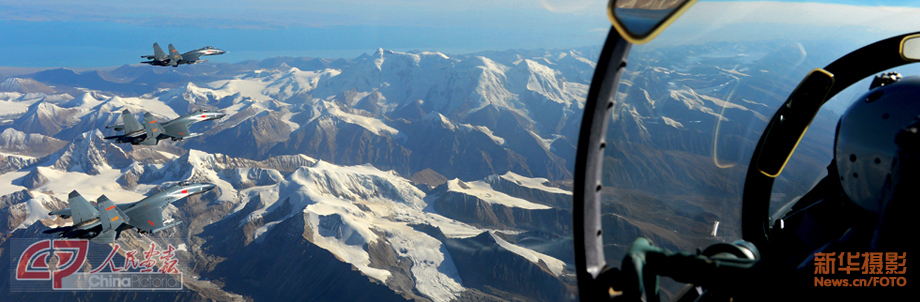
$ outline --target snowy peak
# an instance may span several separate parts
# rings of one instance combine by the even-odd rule
[[[102,103],[101,99],[105,98],[105,97],[93,92],[87,92],[76,98],[70,100],[64,103],[61,103],[61,106],[67,108],[73,108],[90,109]]]
[[[221,93],[211,89],[199,87],[190,81],[188,83],[179,87],[167,90],[162,90],[151,95],[171,107],[177,114],[183,114],[194,111],[198,109],[215,109],[221,98],[229,95],[232,93]]]
[[[421,120],[423,125],[426,125],[430,127],[434,127],[443,128],[453,132],[457,132],[461,134],[466,134],[473,133],[473,135],[480,135],[488,137],[495,145],[499,146],[504,145],[505,139],[495,135],[492,130],[485,126],[480,126],[458,123],[453,122],[451,119],[437,112],[432,111],[425,115]]]
[[[72,172],[79,172],[92,175],[100,174],[103,169],[120,168],[128,166],[130,163],[127,153],[121,148],[106,141],[99,130],[93,130],[82,134],[76,138],[63,149],[48,157],[45,162],[53,161],[51,168],[58,170]]]
[[[44,101],[39,101],[30,106],[29,110],[26,115],[33,114],[39,114],[45,116],[56,116],[65,113],[69,112],[69,110],[57,106],[57,105]]]
[[[396,136],[400,131],[386,124],[380,119],[366,115],[359,110],[358,111],[352,110],[343,104],[333,101],[317,101],[312,107],[311,115],[309,122],[317,122],[322,127],[332,127],[334,123],[339,121],[360,126],[376,135]]]
[[[46,101],[38,101],[30,106],[27,112],[13,121],[13,128],[28,133],[37,133],[45,135],[54,135],[75,122],[74,118],[81,110],[77,109],[62,108]]]
[[[441,114],[437,112],[432,111],[425,115],[421,120],[431,125],[438,126],[448,129],[454,132],[457,128],[448,118]]]
[[[591,69],[595,68],[596,64],[595,62],[591,60],[584,57],[582,53],[576,50],[571,50],[565,53],[561,53],[557,58],[557,64],[567,63],[570,64],[582,64],[590,66]]]
[[[561,72],[539,62],[529,59],[525,59],[512,68],[508,74],[508,80],[511,84],[509,88],[513,92],[522,96],[522,101],[530,107],[538,106],[541,101],[548,100],[557,103],[569,105],[578,101],[579,95],[567,91],[567,84]],[[539,97],[536,103],[528,99],[527,96],[531,98]],[[531,110],[539,110],[540,106]]]
[[[311,167],[304,167],[295,172],[295,181],[303,184],[311,190],[319,195],[354,201],[361,200],[373,200],[379,198],[405,203],[420,209],[424,206],[424,193],[412,185],[410,181],[401,177],[394,171],[382,171],[370,165],[366,165],[342,167],[323,161],[319,161]]]
[[[292,69],[292,68],[291,66],[284,62],[283,62],[276,68],[279,70],[287,70]],[[296,69],[297,68],[293,68],[294,69]],[[298,68],[297,70],[299,70]]]
[[[559,236],[567,236],[568,232],[562,229],[548,228],[546,226],[569,223],[571,216],[571,195],[549,192],[542,190],[528,188],[520,184],[508,181],[495,174],[478,181],[463,181],[455,178],[429,192],[430,198],[426,200],[436,212],[447,217],[482,228],[497,230],[531,230],[542,232],[549,230]],[[519,178],[525,183],[540,181],[540,179]]]
[[[326,69],[319,71],[304,71],[295,67],[291,67],[282,73],[264,78],[261,84],[264,85],[261,94],[278,100],[285,101],[299,94],[311,92],[316,88],[319,82],[338,75],[341,71],[333,69]]]
[[[32,79],[14,78],[9,78],[0,83],[0,92],[16,92],[25,94],[32,93],[37,93],[52,94],[56,92],[46,85]]]
[[[499,108],[503,108],[515,111],[521,106],[513,102],[518,98],[515,94],[508,90],[506,84],[508,80],[505,73],[510,68],[485,57],[475,57],[474,59],[469,60],[473,71],[471,75],[475,80],[475,87],[471,96],[473,103],[466,106],[471,108],[469,112],[477,111],[489,105]],[[452,104],[451,111],[459,107],[459,104]]]
[[[554,275],[561,276],[565,265],[564,262],[547,255],[528,249],[510,243],[498,236],[494,231],[490,231],[489,233],[496,244],[507,250],[524,258],[531,262],[548,270]]]
[[[353,106],[353,108],[363,110],[373,115],[377,115],[381,113],[381,104],[386,102],[386,98],[377,90],[375,90],[366,96],[358,100]]]
[[[50,195],[22,190],[4,196],[0,196],[0,234],[9,234],[18,229],[22,229],[27,228],[36,222],[42,219],[52,219],[48,214],[50,211],[60,209],[66,207],[64,202]]]
[[[451,301],[463,290],[457,270],[440,240],[414,229],[410,223],[433,225],[447,229],[449,233],[477,234],[481,232],[467,225],[435,215],[422,212],[425,206],[423,193],[393,171],[382,171],[370,165],[341,166],[318,160],[313,166],[300,168],[276,186],[256,187],[241,192],[251,200],[235,217],[242,218],[239,222],[254,229],[255,243],[272,236],[287,217],[295,217],[301,213],[305,219],[304,236],[315,245],[335,255],[338,260],[350,264],[363,274],[396,289],[405,285],[398,280],[413,280],[413,289],[434,301]],[[410,264],[411,270],[400,269],[395,262]]]
[[[66,93],[57,94],[35,93],[4,92],[3,92],[0,92],[0,101],[7,101],[24,105],[25,109],[21,111],[26,112],[28,106],[36,102],[43,101],[50,103],[61,103],[73,99],[73,97]],[[6,110],[0,111],[4,115],[12,113],[7,107]]]
[[[27,134],[12,128],[6,128],[0,135],[0,152],[16,154],[37,157],[41,157],[52,153],[65,146],[67,142],[50,137],[35,133]]]
[[[393,115],[397,117],[409,117],[410,112],[404,112],[409,107],[413,116],[419,111],[427,113],[434,111],[466,123],[465,118],[485,108],[513,112],[517,115],[536,122],[547,129],[557,129],[559,119],[577,115],[580,109],[575,106],[587,93],[587,85],[577,83],[568,83],[563,75],[567,72],[578,73],[593,68],[567,54],[559,55],[562,59],[567,58],[580,65],[566,72],[557,70],[550,57],[522,58],[507,66],[484,56],[465,56],[451,57],[435,52],[406,53],[379,49],[374,54],[360,58],[357,63],[342,70],[339,74],[319,81],[311,93],[313,97],[324,99],[335,98],[350,106],[358,107],[373,114]]]
[[[471,196],[491,204],[496,204],[511,207],[527,209],[549,209],[550,207],[531,202],[523,199],[511,196],[493,189],[489,183],[482,181],[464,182],[458,179],[454,179],[446,182],[447,191],[459,193]]]
[[[170,181],[177,180],[204,181],[216,182],[219,178],[216,173],[216,171],[235,168],[244,168],[256,167],[259,165],[255,161],[239,158],[235,158],[218,153],[212,154],[192,149],[185,154],[165,164],[161,167],[151,165],[145,166],[144,174],[140,180],[144,182],[150,182],[158,180],[166,180]]]
[[[453,72],[452,68],[457,61],[439,53],[412,53],[398,52],[380,49],[371,56],[360,58],[356,64],[343,70],[340,74],[319,85],[314,93],[315,97],[324,98],[335,95],[348,90],[354,89],[359,93],[369,93],[378,89],[386,101],[381,103],[384,112],[389,112],[419,99],[427,101],[432,100],[440,102],[443,97],[433,97],[442,95],[451,98],[460,96],[447,96],[448,92],[444,84],[450,82],[448,74]]]
[[[538,301],[560,301],[570,299],[565,290],[566,284],[559,278],[565,273],[565,263],[551,256],[531,250],[510,242],[502,237],[508,235],[488,230],[474,237],[459,239],[449,239],[448,250],[455,260],[457,266],[466,269],[459,271],[465,285],[479,288],[481,284],[489,288],[497,288]],[[481,271],[467,268],[483,267],[488,269]]]
[[[289,67],[284,69],[254,70],[231,79],[207,83],[217,98],[223,98],[237,94],[262,101],[275,100],[285,102],[295,102],[309,101],[310,97],[306,97],[316,88],[318,84],[328,78],[333,77],[339,74],[340,70],[325,68],[320,70],[308,71],[295,67]],[[221,104],[216,104],[220,107],[226,107]]]
[[[549,181],[545,178],[533,178],[522,176],[510,171],[498,177],[507,181],[513,182],[519,186],[537,190],[545,191],[551,193],[571,195],[571,192],[557,187],[550,186],[548,185]]]
[[[264,183],[268,178],[273,179],[277,177],[270,175],[259,175],[259,171],[233,172],[226,172],[235,169],[267,169],[288,172],[294,171],[301,167],[314,164],[316,160],[304,155],[289,155],[273,157],[260,161],[234,157],[217,153],[207,153],[199,150],[191,149],[185,154],[160,165],[151,164],[145,165],[135,165],[127,175],[119,180],[124,185],[130,187],[139,182],[148,183],[185,180],[218,183],[223,183],[226,176],[231,183],[242,184]]]

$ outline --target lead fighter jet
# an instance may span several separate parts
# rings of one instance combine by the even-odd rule
[[[176,67],[181,64],[196,64],[208,61],[207,59],[203,60],[199,60],[201,56],[216,55],[227,53],[227,51],[222,50],[209,46],[204,47],[181,54],[178,52],[172,44],[168,45],[169,52],[168,54],[163,51],[157,43],[153,43],[154,55],[145,55],[141,57],[152,61],[139,62],[144,64],[148,64],[156,66],[171,66]]]
[[[121,232],[128,229],[135,228],[142,234],[150,234],[179,225],[181,221],[165,225],[162,214],[167,205],[177,200],[190,196],[206,192],[214,188],[215,184],[201,183],[180,182],[180,183],[134,203],[116,205],[103,195],[97,201],[98,205],[94,208],[76,191],[72,191],[69,195],[70,208],[53,211],[48,215],[57,215],[63,218],[73,217],[73,225],[43,231],[47,234],[59,234],[60,237],[89,239],[94,242],[102,244],[110,243],[119,237]]]
[[[123,124],[106,126],[107,129],[113,129],[116,131],[124,131],[125,134],[105,137],[107,139],[113,139],[120,143],[130,143],[133,145],[156,145],[160,139],[171,139],[175,141],[195,137],[200,135],[200,133],[190,133],[189,126],[195,123],[212,120],[219,119],[227,115],[221,112],[201,110],[196,111],[162,123],[148,112],[144,116],[144,124],[139,123],[129,110],[125,109],[122,113]]]

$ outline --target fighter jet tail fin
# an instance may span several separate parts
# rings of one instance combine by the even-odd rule
[[[120,129],[117,127],[120,125],[113,125],[116,131],[120,130],[124,130],[126,135],[128,134],[143,130],[144,128],[129,110],[125,109],[122,113],[123,126],[122,124]]]
[[[138,121],[130,111],[126,109],[122,113],[122,118],[123,120],[125,133],[131,133],[139,131],[143,129],[142,125]]]
[[[171,43],[168,47],[169,51],[169,59],[172,66],[177,66],[180,61],[181,59],[182,61],[182,56],[175,48]]]
[[[110,200],[103,194],[97,201],[97,210],[100,216],[100,222],[102,226],[103,232],[112,230],[116,230],[123,224],[128,222],[128,217]]]
[[[99,214],[97,210],[92,207],[93,206],[75,190],[69,194],[68,198],[68,202],[70,206],[74,225],[80,224],[80,223],[97,218]]]
[[[165,133],[165,132],[154,116],[148,112],[149,113],[145,113],[143,127],[147,135],[146,139],[141,144],[148,145],[153,145],[157,144],[159,135]]]
[[[154,43],[153,46],[154,50],[154,54],[153,58],[148,57],[148,59],[155,59],[156,60],[161,61],[167,59],[167,55],[157,43]]]

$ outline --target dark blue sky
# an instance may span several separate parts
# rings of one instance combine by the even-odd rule
[[[400,50],[419,50],[464,53],[483,50],[502,50],[514,48],[540,48],[575,47],[602,44],[605,32],[565,33],[552,27],[533,31],[508,28],[378,26],[336,26],[316,28],[244,29],[172,27],[156,28],[142,25],[98,22],[52,21],[48,22],[0,21],[0,30],[4,43],[0,48],[4,54],[0,59],[0,66],[60,66],[81,67],[117,65],[139,61],[141,55],[152,54],[152,43],[157,42],[164,47],[172,42],[181,52],[209,45],[230,51],[231,53],[212,59],[227,62],[283,56],[341,57],[352,58],[364,52],[372,53],[377,48]]]

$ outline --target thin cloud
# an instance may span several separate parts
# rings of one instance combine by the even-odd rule
[[[886,28],[920,28],[920,8],[880,6],[815,3],[761,2],[698,2],[679,19],[681,23],[692,24],[721,23],[735,24],[756,23],[767,23],[844,26],[848,25]],[[731,14],[723,13],[730,10]]]
[[[593,0],[540,0],[539,3],[541,7],[551,12],[558,13],[576,13],[580,14],[595,13],[605,14],[606,6],[607,1]]]
[[[766,2],[698,2],[681,16],[654,41],[650,45],[664,46],[687,43],[704,43],[722,41],[748,41],[780,39],[798,41],[811,41],[822,40],[837,41],[854,45],[862,45],[897,34],[915,31],[920,27],[920,8],[813,3]]]

